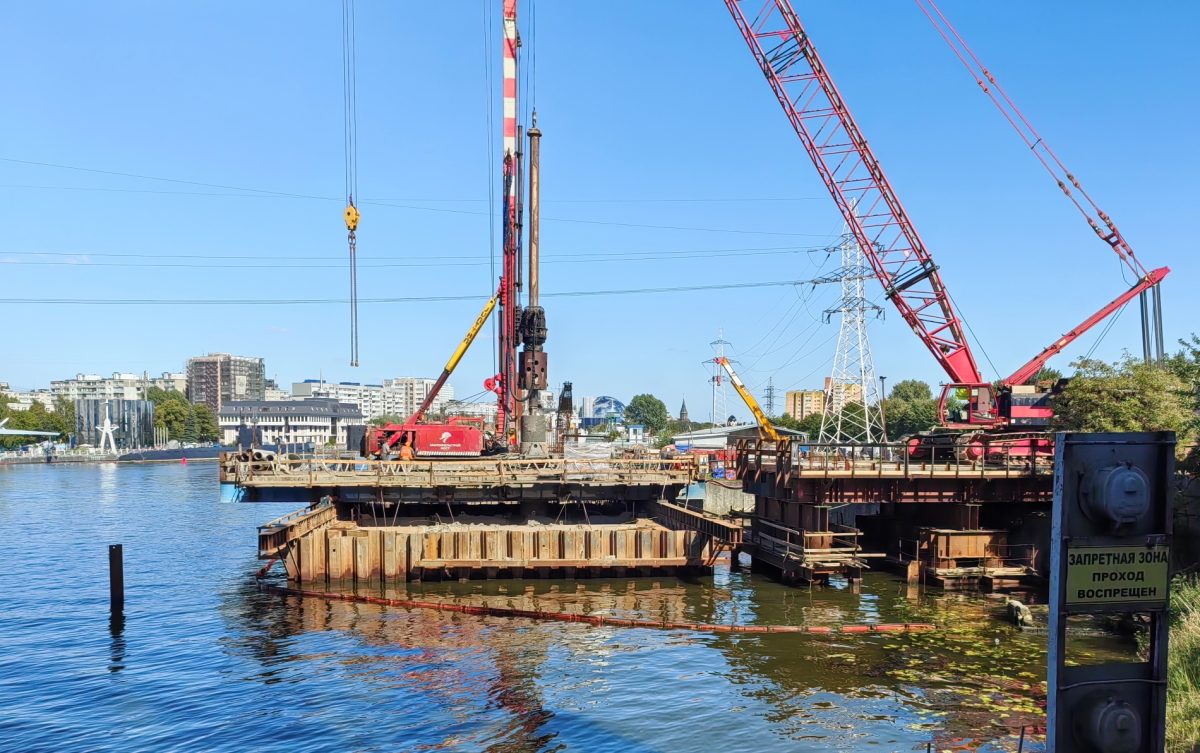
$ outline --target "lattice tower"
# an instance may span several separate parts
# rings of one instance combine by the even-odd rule
[[[879,316],[881,309],[867,300],[865,293],[865,282],[875,277],[855,236],[847,231],[840,245],[842,267],[830,277],[841,280],[841,296],[836,307],[825,311],[826,321],[834,314],[840,314],[840,328],[832,372],[826,391],[825,407],[818,442],[823,443],[876,442],[885,441],[879,403],[879,395],[867,331],[867,313]]]
[[[776,409],[778,402],[778,389],[773,386],[773,378],[769,378],[767,387],[764,390],[764,408],[768,417],[777,417]]]
[[[710,381],[712,385],[712,407],[711,422],[716,426],[724,425],[728,417],[726,395],[726,375],[719,359],[725,357],[725,346],[731,344],[723,339],[723,328],[719,328],[718,339],[709,344],[715,349],[714,358],[707,362],[712,365],[713,373]]]

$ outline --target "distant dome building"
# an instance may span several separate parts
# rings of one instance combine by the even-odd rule
[[[601,396],[596,398],[594,405],[592,417],[602,419],[613,417],[619,418],[623,417],[626,405],[615,398],[608,396]]]

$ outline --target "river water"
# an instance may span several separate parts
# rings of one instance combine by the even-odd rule
[[[620,616],[702,622],[827,625],[866,622],[929,621],[941,626],[937,633],[844,636],[703,634],[495,618],[269,595],[256,588],[255,526],[291,511],[294,505],[221,504],[214,463],[0,467],[0,533],[8,586],[0,591],[0,751],[482,751],[907,751],[944,750],[1015,751],[1021,726],[1044,724],[1045,636],[1018,632],[998,619],[1003,602],[911,588],[889,575],[869,573],[857,592],[846,583],[811,589],[784,587],[752,573],[722,568],[707,578],[410,584],[392,595],[501,603],[546,610],[576,606]],[[106,548],[109,543],[124,544],[127,606],[123,624],[109,621]],[[1086,657],[1128,652],[1112,639],[1094,638],[1080,644]],[[1030,735],[1024,750],[1042,751],[1041,735]]]

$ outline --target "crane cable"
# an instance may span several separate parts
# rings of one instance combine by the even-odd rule
[[[342,19],[344,126],[345,189],[347,205],[344,211],[344,218],[348,233],[350,280],[351,344],[351,367],[359,367],[358,338],[358,309],[356,231],[360,215],[355,203],[355,196],[357,192],[357,137],[355,39],[355,21],[354,0],[342,0]]]
[[[1085,218],[1092,230],[1113,249],[1124,264],[1132,270],[1138,279],[1144,278],[1147,272],[1112,220],[1090,197],[1077,179],[1066,167],[967,44],[933,0],[914,0],[985,94],[989,97],[1032,152],[1056,181],[1058,186]],[[1089,211],[1066,184],[1070,183],[1108,230],[1103,230]]]

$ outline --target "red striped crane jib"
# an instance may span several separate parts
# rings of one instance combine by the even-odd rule
[[[504,0],[503,11],[503,31],[504,35],[503,54],[503,130],[504,137],[503,146],[505,154],[515,154],[517,150],[517,52],[518,43],[517,22],[517,0]],[[515,192],[515,185],[511,188]]]

